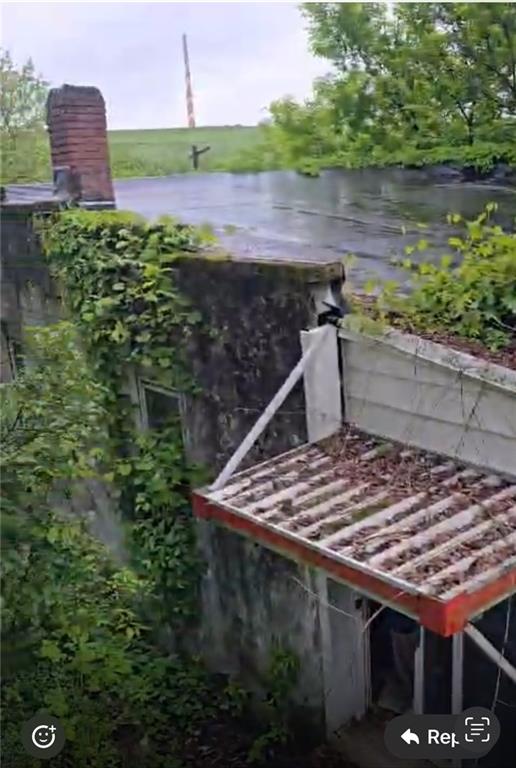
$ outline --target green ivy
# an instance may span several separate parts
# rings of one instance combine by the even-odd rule
[[[196,550],[194,531],[191,525],[188,493],[190,486],[201,484],[204,479],[204,473],[186,462],[183,450],[179,425],[171,424],[159,431],[136,435],[133,452],[124,458],[118,460],[115,467],[115,475],[124,489],[129,502],[134,560],[136,567],[155,583],[155,591],[159,598],[155,607],[155,613],[168,623],[181,619],[191,619],[196,615],[197,601],[197,583],[202,571],[202,564]]]
[[[122,212],[92,212],[74,209],[62,212],[43,223],[41,229],[44,249],[51,267],[63,286],[65,297],[97,376],[109,393],[110,429],[117,456],[113,469],[105,476],[119,487],[127,517],[133,520],[130,529],[132,547],[138,554],[136,560],[145,572],[153,575],[157,596],[170,619],[192,617],[200,567],[198,563],[186,496],[188,489],[198,478],[198,471],[186,463],[179,429],[170,427],[147,435],[138,432],[124,393],[128,375],[134,370],[182,392],[195,390],[186,357],[189,338],[201,321],[201,315],[180,292],[174,280],[174,264],[181,255],[197,253],[204,241],[199,231],[168,218],[150,224],[134,214]]]
[[[159,375],[167,370],[167,381],[172,385],[184,389],[186,361],[184,354],[192,328],[201,321],[200,315],[176,287],[173,278],[173,264],[181,254],[198,252],[202,238],[196,230],[168,219],[150,225],[134,214],[122,212],[91,212],[80,210],[69,210],[58,214],[42,227],[44,249],[51,264],[64,285],[66,301],[88,345],[88,350],[103,377],[121,376],[127,364],[138,365]]]
[[[197,552],[188,494],[192,485],[200,482],[200,471],[186,461],[179,425],[171,423],[155,431],[140,431],[125,393],[128,376],[135,372],[184,392],[195,392],[185,353],[191,333],[202,319],[174,284],[174,263],[181,254],[195,255],[204,241],[198,231],[170,220],[149,224],[133,215],[120,212],[90,212],[69,209],[39,223],[46,258],[63,291],[64,301],[73,321],[36,332],[28,369],[5,390],[3,461],[13,533],[3,531],[8,553],[3,570],[5,655],[13,677],[4,690],[4,705],[11,711],[4,728],[4,748],[19,767],[33,764],[17,747],[19,724],[43,705],[63,719],[70,745],[58,766],[125,765],[124,749],[131,750],[132,764],[144,766],[175,765],[173,732],[181,738],[216,709],[221,700],[204,669],[192,657],[171,657],[164,651],[162,627],[171,627],[179,639],[186,621],[195,617],[201,564]],[[123,511],[128,561],[125,567],[114,565],[106,547],[91,537],[83,522],[65,519],[50,506],[53,495],[73,494],[74,484],[88,478],[107,483]]]

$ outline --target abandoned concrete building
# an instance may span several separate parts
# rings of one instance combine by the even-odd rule
[[[144,428],[152,425],[151,411],[172,406],[180,412],[186,453],[212,470],[216,482],[192,493],[199,543],[207,568],[202,587],[202,623],[198,643],[210,667],[258,686],[272,645],[283,642],[299,656],[301,673],[294,697],[302,720],[315,732],[348,748],[351,739],[355,761],[374,741],[367,715],[375,703],[393,712],[456,713],[473,706],[496,708],[503,736],[480,766],[516,764],[516,610],[510,608],[516,586],[516,371],[395,330],[378,337],[351,331],[334,319],[341,315],[342,265],[243,258],[178,260],[177,285],[212,325],[226,328],[225,343],[214,340],[209,348],[194,338],[188,353],[202,393],[195,397],[163,388],[136,373],[128,388]],[[34,213],[51,210],[70,199],[88,208],[115,205],[107,149],[104,103],[98,90],[64,87],[52,93],[49,104],[49,128],[56,185],[8,189],[2,208],[2,362],[4,381],[15,375],[24,327],[54,321],[60,314],[59,299],[42,257],[32,225]]]

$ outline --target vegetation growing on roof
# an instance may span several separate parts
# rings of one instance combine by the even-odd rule
[[[405,248],[406,258],[396,262],[410,274],[412,289],[408,295],[401,294],[397,281],[369,281],[365,290],[372,293],[372,300],[364,305],[360,300],[350,300],[358,315],[351,316],[348,322],[357,329],[374,330],[393,323],[416,332],[445,332],[467,340],[478,341],[491,350],[498,350],[514,346],[516,339],[516,233],[507,231],[491,221],[491,215],[497,208],[493,202],[475,220],[467,221],[458,214],[450,214],[448,223],[462,227],[463,235],[450,237],[448,241],[450,253],[442,257],[438,264],[423,261],[415,262],[411,258],[415,251],[422,253],[429,250],[431,244],[425,239]]]

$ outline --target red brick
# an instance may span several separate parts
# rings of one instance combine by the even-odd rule
[[[75,172],[80,192],[80,199],[101,202],[114,201],[107,138],[107,128],[104,99],[97,88],[64,85],[60,88],[51,90],[47,102],[47,121],[50,139],[53,167],[68,166]]]

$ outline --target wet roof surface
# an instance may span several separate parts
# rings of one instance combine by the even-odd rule
[[[516,485],[508,480],[430,453],[387,442],[350,428],[318,444],[304,446],[237,475],[220,491],[201,493],[206,500],[288,537],[292,537],[329,557],[362,568],[407,591],[446,601],[479,589],[516,568]]]
[[[516,186],[495,181],[470,183],[462,181],[459,173],[452,169],[386,169],[328,170],[315,179],[287,171],[236,174],[226,173],[203,173],[144,179],[120,179],[115,182],[117,205],[153,218],[167,213],[191,224],[210,223],[224,247],[240,257],[270,258],[297,261],[333,262],[351,253],[356,257],[350,274],[354,284],[360,285],[371,277],[393,277],[405,281],[408,275],[390,263],[393,256],[403,255],[403,247],[425,237],[431,241],[431,256],[438,258],[446,249],[446,238],[455,233],[446,223],[446,214],[459,211],[466,217],[477,216],[490,200],[498,203],[497,217],[507,228],[512,225],[516,191]],[[415,251],[412,259],[428,258],[428,254]],[[425,223],[431,226],[426,233],[420,227]]]
[[[355,259],[352,268],[346,269],[354,285],[359,286],[370,278],[394,278],[406,283],[408,274],[392,264],[392,257],[403,255],[405,246],[418,242],[423,236],[430,241],[430,251],[413,254],[412,259],[437,259],[448,250],[446,239],[456,231],[445,223],[448,212],[460,212],[468,218],[478,215],[488,202],[497,201],[496,221],[512,229],[516,191],[515,178],[465,182],[459,172],[449,168],[419,169],[383,168],[379,169],[345,170],[339,169],[324,171],[318,178],[310,178],[288,171],[234,174],[220,172],[179,174],[166,177],[121,179],[114,180],[117,207],[137,212],[150,219],[169,214],[193,225],[210,224],[222,246],[238,257],[311,262],[335,262],[352,253]],[[31,184],[7,186],[8,203],[27,204],[53,199],[52,184]]]
[[[42,184],[25,184],[9,185],[5,187],[5,198],[1,203],[9,205],[30,205],[51,202],[57,202],[58,198],[54,194],[54,189],[53,184]]]

